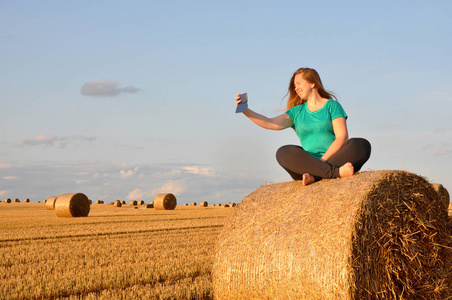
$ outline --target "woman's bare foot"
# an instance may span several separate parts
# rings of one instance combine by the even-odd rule
[[[339,171],[340,175],[341,178],[345,177],[349,177],[353,175],[354,173],[354,169],[353,165],[349,162],[340,167]]]
[[[303,186],[306,186],[314,182],[315,182],[315,177],[309,174],[310,173],[306,173],[304,174],[303,175]]]

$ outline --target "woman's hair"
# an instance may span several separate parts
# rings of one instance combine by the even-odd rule
[[[319,75],[316,70],[309,68],[299,68],[293,75],[290,81],[288,92],[285,96],[289,95],[286,108],[288,110],[293,107],[298,105],[303,104],[308,100],[304,99],[301,99],[295,90],[295,86],[294,81],[295,75],[302,74],[303,79],[310,83],[313,83],[319,94],[323,98],[332,99],[337,100],[337,97],[332,93],[325,90],[322,83]]]

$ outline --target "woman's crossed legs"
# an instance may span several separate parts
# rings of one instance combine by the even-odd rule
[[[278,149],[276,156],[278,162],[290,175],[295,180],[303,180],[304,185],[326,178],[334,178],[350,176],[355,172],[359,171],[366,161],[369,159],[371,151],[371,145],[366,139],[360,138],[353,138],[348,140],[341,149],[326,162],[322,161],[306,152],[302,147],[294,145],[286,145]]]

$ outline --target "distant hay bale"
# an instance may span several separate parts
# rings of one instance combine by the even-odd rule
[[[11,203],[11,199],[9,198],[7,198],[3,201],[6,203]]]
[[[28,199],[27,197],[25,200],[24,198],[24,203],[29,203],[30,201],[29,197]]]
[[[222,204],[220,203],[218,203],[218,206],[222,206]]]
[[[104,204],[104,201],[102,200],[98,200],[94,203],[99,204]]]
[[[351,177],[320,181],[305,187],[298,181],[271,184],[261,187],[245,197],[229,217],[218,239],[212,273],[215,299],[449,299],[452,294],[452,231],[448,218],[439,195],[424,178],[404,171],[375,171],[362,173]]]
[[[149,209],[154,208],[153,204],[141,204],[140,207],[142,209]]]
[[[55,208],[55,202],[56,202],[58,197],[56,196],[52,196],[48,198],[47,197],[46,204],[46,208],[50,210],[54,210]]]
[[[188,203],[184,203],[184,206],[188,206]]]
[[[89,215],[90,207],[89,200],[85,194],[81,193],[67,193],[59,196],[55,204],[55,209],[57,217],[85,217]]]
[[[450,202],[450,197],[448,192],[446,188],[441,184],[436,183],[432,183],[432,185],[435,190],[439,195],[442,201],[443,205],[443,206],[447,212]]]
[[[131,206],[137,206],[137,201],[135,200],[131,200],[129,204]]]
[[[169,193],[160,193],[155,196],[154,201],[154,208],[157,210],[173,210],[176,208],[177,204],[177,200],[175,196],[173,194]]]
[[[119,200],[115,200],[114,202],[114,206],[117,207],[122,207],[122,202]]]
[[[126,205],[127,204],[125,200],[123,200],[120,202],[124,205]]]
[[[92,204],[92,200],[90,198],[89,200],[90,206]]]
[[[188,205],[190,206],[197,206],[197,203],[195,202],[193,202]]]
[[[200,204],[201,207],[208,207],[208,202],[206,201],[202,201]]]
[[[16,203],[20,203],[20,200],[17,198],[15,198],[14,201]]]
[[[139,200],[137,203],[137,205],[143,205],[145,202],[143,200]]]

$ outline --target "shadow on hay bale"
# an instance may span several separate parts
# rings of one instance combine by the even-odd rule
[[[296,181],[266,185],[249,194],[230,215],[218,239],[212,275],[215,299],[446,299],[452,295],[452,244],[451,229],[447,213],[438,194],[424,178],[404,171],[376,171],[363,173],[347,178],[321,181],[305,187]]]

